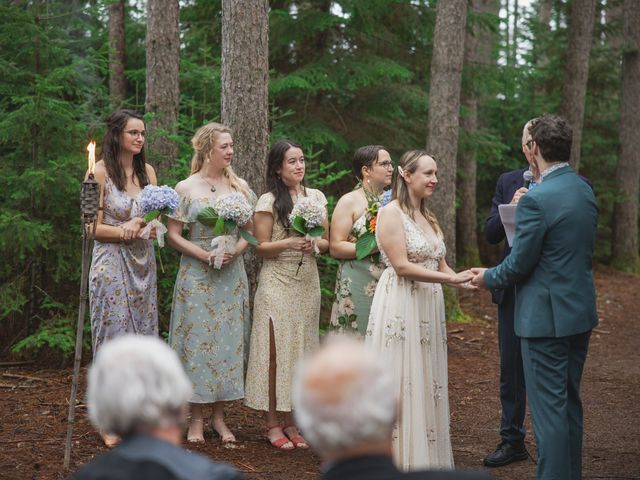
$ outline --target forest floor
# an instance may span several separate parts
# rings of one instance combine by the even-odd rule
[[[583,479],[623,479],[640,478],[640,363],[639,359],[640,339],[640,277],[622,274],[601,267],[596,270],[596,277],[600,323],[593,333],[582,385],[585,425],[583,460]],[[69,473],[63,469],[63,453],[72,369],[52,369],[42,366],[0,367],[0,479],[63,479]],[[457,468],[480,468],[483,456],[493,450],[499,439],[498,359],[495,308],[486,292],[478,294],[465,293],[462,299],[463,309],[475,320],[470,323],[450,323],[449,328],[449,370],[452,437],[455,460]],[[264,425],[260,415],[237,402],[228,408],[228,423],[240,441],[235,449],[224,448],[209,433],[206,444],[193,449],[216,460],[231,463],[250,479],[319,479],[319,458],[309,451],[280,452],[270,447],[264,439]],[[106,450],[86,418],[86,406],[82,401],[78,406],[73,441],[72,470]],[[534,460],[527,460],[490,471],[497,479],[528,479],[536,477]],[[527,434],[527,447],[535,459],[536,451],[532,433]],[[84,399],[84,383],[77,398]]]

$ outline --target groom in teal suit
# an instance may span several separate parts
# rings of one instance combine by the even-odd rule
[[[476,285],[492,289],[516,285],[515,332],[520,337],[527,392],[538,451],[537,478],[547,480],[579,480],[581,476],[581,461],[583,426],[582,406],[579,394],[580,382],[588,348],[590,333],[597,323],[592,263],[597,222],[597,208],[592,188],[569,167],[572,138],[571,128],[565,120],[557,116],[545,115],[530,126],[530,149],[541,178],[539,185],[520,198],[516,212],[516,230],[511,253],[499,266],[489,269],[472,269],[477,276],[471,281]]]

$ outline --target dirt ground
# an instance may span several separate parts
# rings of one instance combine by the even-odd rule
[[[596,274],[600,323],[593,334],[582,385],[585,422],[583,461],[583,479],[623,479],[640,478],[640,364],[638,355],[640,330],[640,277],[622,274],[598,267]],[[0,479],[63,479],[69,473],[63,469],[63,455],[71,371],[32,366],[0,367]],[[462,298],[463,309],[475,319],[473,323],[452,323],[449,327],[449,366],[451,421],[455,460],[458,468],[481,468],[482,457],[493,449],[499,440],[499,422],[497,328],[494,309],[487,292],[466,294]],[[248,479],[315,479],[319,477],[319,459],[309,451],[280,452],[269,446],[264,439],[264,424],[257,413],[235,403],[228,408],[228,423],[240,441],[237,448],[227,449],[209,434],[205,445],[194,449],[214,459],[230,463],[245,473]],[[86,418],[86,407],[82,401],[78,406],[73,441],[72,470],[106,450]],[[531,459],[490,471],[498,479],[527,479],[535,477],[535,465]],[[527,446],[535,459],[536,453],[533,435],[528,433]],[[83,388],[78,398],[85,398]]]

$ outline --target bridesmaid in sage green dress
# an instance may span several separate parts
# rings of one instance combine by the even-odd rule
[[[213,403],[213,427],[224,443],[235,442],[235,437],[224,422],[223,402],[244,398],[244,375],[249,343],[250,319],[247,278],[242,257],[248,242],[236,235],[235,251],[224,254],[221,269],[212,267],[214,258],[211,245],[214,236],[212,228],[197,222],[196,218],[204,208],[213,206],[215,199],[234,192],[242,192],[253,207],[255,196],[244,180],[237,177],[230,166],[233,156],[233,144],[229,128],[216,123],[210,123],[200,128],[193,137],[192,144],[195,151],[192,162],[192,174],[175,187],[180,197],[180,204],[176,212],[169,219],[168,233],[169,243],[182,254],[173,297],[169,343],[180,357],[194,387],[194,395],[191,401],[191,419],[187,436],[188,442],[204,442],[203,404]],[[189,229],[189,239],[182,237],[183,229]],[[253,227],[249,224],[243,227],[251,231]]]
[[[382,145],[370,145],[359,148],[355,153],[352,166],[355,174],[359,180],[357,187],[340,198],[333,212],[330,231],[330,252],[332,257],[341,260],[338,270],[335,291],[335,299],[332,307],[331,320],[332,329],[365,335],[371,304],[377,283],[384,266],[380,264],[377,258],[378,249],[374,248],[372,254],[361,260],[357,260],[355,243],[358,237],[367,230],[366,212],[370,205],[381,200],[383,189],[391,184],[393,173],[393,165],[389,154]]]

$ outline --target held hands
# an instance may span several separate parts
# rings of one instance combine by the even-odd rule
[[[292,250],[299,251],[303,253],[309,254],[314,251],[314,247],[311,241],[307,240],[303,237],[290,237],[288,240],[288,248]]]
[[[513,204],[517,204],[519,200],[522,196],[528,192],[528,188],[522,187],[515,191],[513,198],[510,203]]]
[[[454,287],[469,290],[477,290],[477,286],[471,284],[470,282],[474,276],[473,272],[470,270],[464,270],[453,275],[451,281],[447,283]]]
[[[471,279],[471,284],[474,285],[479,288],[486,288],[486,287],[484,283],[484,274],[487,269],[485,268],[472,268],[470,269],[474,276],[472,280]]]

